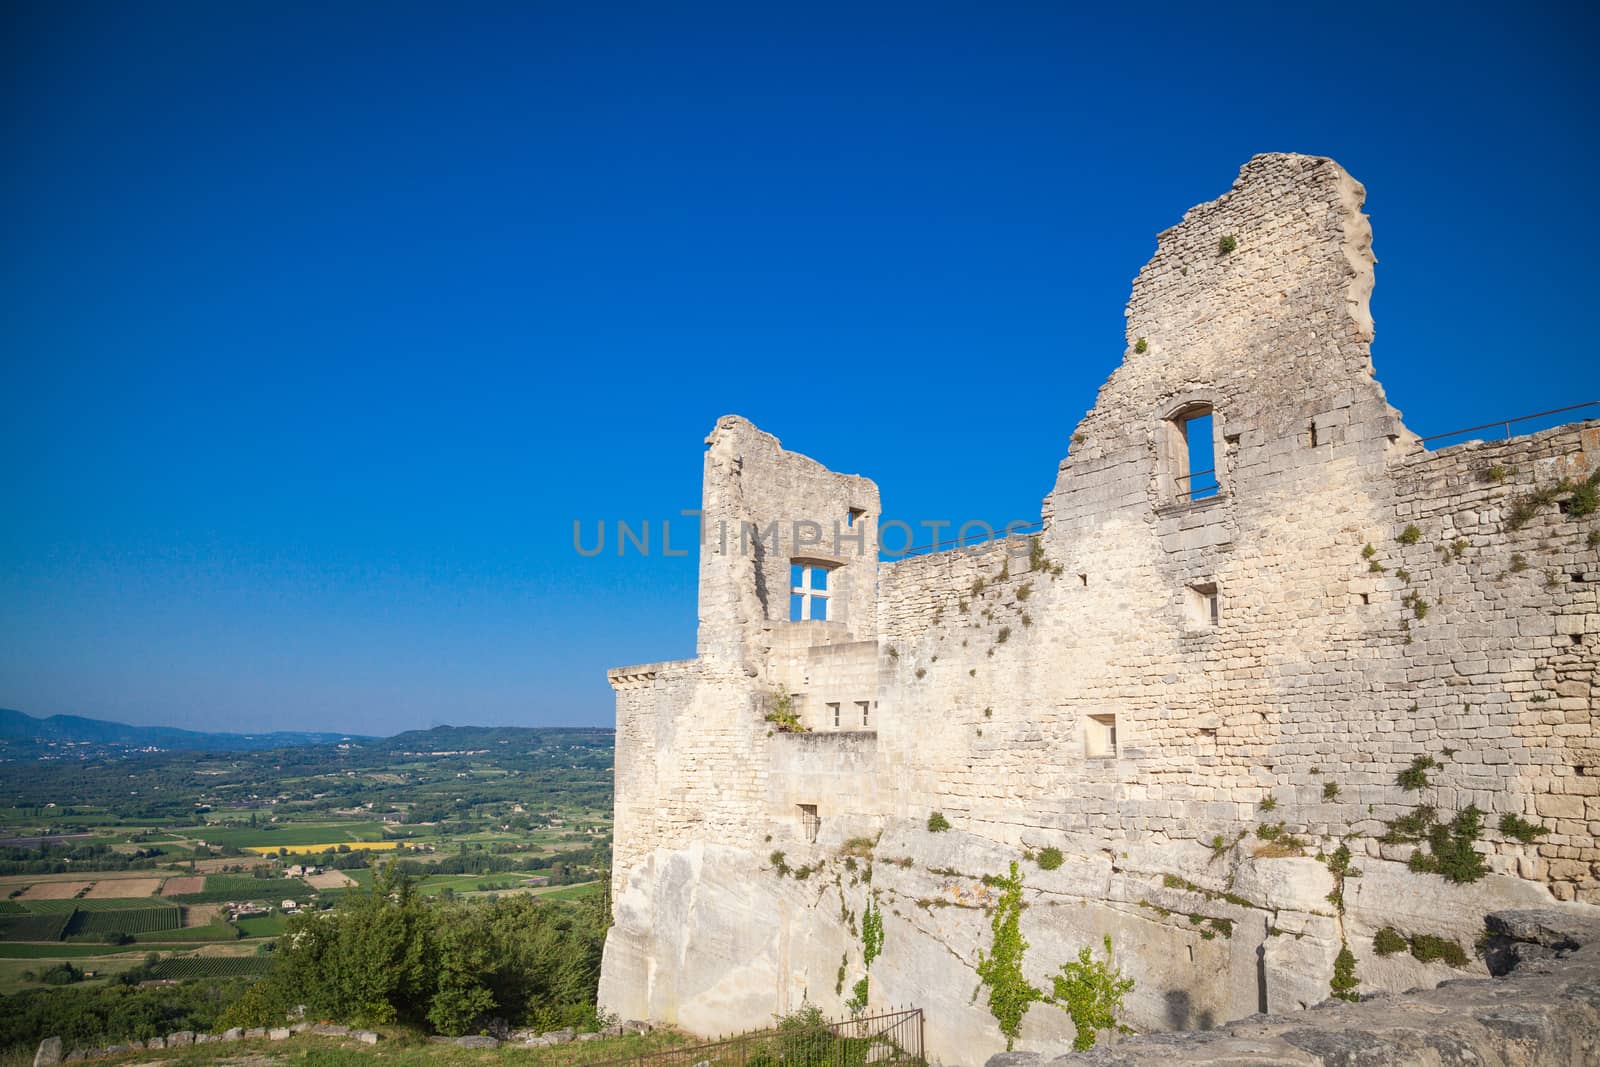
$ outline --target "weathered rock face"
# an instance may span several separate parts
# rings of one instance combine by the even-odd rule
[[[1304,1014],[1257,1016],[1212,1032],[1156,1035],[1126,1040],[1049,1060],[1037,1054],[1013,1053],[991,1057],[987,1067],[1066,1067],[1095,1064],[1118,1067],[1271,1064],[1286,1067],[1342,1067],[1351,1063],[1374,1067],[1410,1067],[1417,1064],[1500,1064],[1506,1067],[1553,1067],[1600,1062],[1600,922],[1575,911],[1528,910],[1494,913],[1488,927],[1521,944],[1535,958],[1502,979],[1454,980],[1436,989],[1379,995],[1356,1005],[1332,1000]]]
[[[762,1025],[807,1001],[841,1012],[863,970],[860,920],[872,898],[883,914],[884,950],[871,969],[868,1008],[911,1003],[927,1008],[928,1048],[945,1063],[975,1063],[1002,1045],[972,969],[990,942],[987,883],[1021,859],[1032,982],[1111,935],[1117,961],[1138,983],[1127,1005],[1140,1030],[1198,1028],[1321,1002],[1342,946],[1354,952],[1363,990],[1399,990],[1476,972],[1373,949],[1380,928],[1473,945],[1487,911],[1531,904],[1600,904],[1600,760],[1596,757],[1594,681],[1600,658],[1600,549],[1572,484],[1600,467],[1600,425],[1579,424],[1523,438],[1429,452],[1404,428],[1373,376],[1367,306],[1373,263],[1360,186],[1329,159],[1270,154],[1247,163],[1231,191],[1169,229],[1133,286],[1125,357],[1074,434],[1035,535],[880,564],[876,533],[891,526],[871,481],[827,471],[736,416],[721,419],[708,440],[703,500],[698,659],[612,670],[618,710],[614,902],[600,994],[609,1010],[713,1034]],[[1472,807],[1487,814],[1474,841],[1489,874],[1465,885],[1406,867],[1421,838],[1397,839],[1386,825],[1425,805],[1444,823]],[[1063,1014],[1040,1007],[1027,1015],[1021,1047],[1063,1049],[1073,1034]],[[1360,875],[1338,876],[1323,859],[1344,842]],[[1406,789],[1398,777],[1421,757],[1424,788]],[[1501,831],[1508,814],[1536,823],[1534,834]],[[770,719],[792,716],[811,732],[794,734]],[[932,811],[955,829],[928,833]]]

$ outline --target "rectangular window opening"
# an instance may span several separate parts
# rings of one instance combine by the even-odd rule
[[[820,821],[817,804],[798,804],[798,812],[802,833],[807,842],[814,843],[817,839],[820,828]]]
[[[1114,714],[1089,715],[1085,722],[1085,754],[1087,758],[1115,758],[1117,754],[1117,739],[1116,718]]]
[[[1191,630],[1204,630],[1216,627],[1220,619],[1220,595],[1216,583],[1198,583],[1187,587],[1187,622]]]
[[[1165,438],[1165,460],[1173,498],[1178,502],[1185,503],[1217,496],[1219,485],[1213,434],[1215,430],[1213,410],[1208,404],[1196,403],[1182,409],[1167,419]]]
[[[795,562],[791,564],[791,588],[790,621],[826,621],[829,616],[828,608],[829,590],[829,568],[820,564]]]
[[[1215,474],[1215,461],[1213,443],[1213,415],[1208,411],[1204,414],[1196,415],[1183,421],[1181,427],[1187,447],[1187,466],[1184,472],[1184,498],[1190,500],[1204,499],[1217,495],[1218,484]]]
[[[857,701],[857,707],[860,711],[861,725],[864,729],[870,727],[870,714],[871,702],[865,701]]]
[[[856,522],[864,517],[866,513],[865,509],[856,507],[852,507],[847,510],[846,526],[850,528],[855,528]]]
[[[826,705],[830,712],[832,724],[835,729],[841,728],[841,704],[838,702],[831,702]]]

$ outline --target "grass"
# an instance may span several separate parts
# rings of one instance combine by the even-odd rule
[[[669,1030],[533,1049],[508,1044],[498,1049],[473,1049],[430,1043],[418,1035],[384,1027],[384,1039],[374,1046],[307,1034],[276,1042],[258,1039],[220,1044],[214,1043],[163,1050],[137,1050],[93,1061],[97,1064],[156,1064],[174,1067],[199,1067],[224,1062],[250,1064],[256,1067],[353,1067],[380,1064],[390,1067],[483,1067],[500,1064],[522,1067],[576,1067],[608,1061],[628,1059],[687,1045],[689,1038]],[[0,1067],[25,1067],[32,1062],[33,1052],[30,1048],[23,1057],[0,1059]]]
[[[350,851],[386,851],[398,848],[400,841],[346,841],[329,844],[245,846],[242,850],[263,856],[271,856],[286,852],[292,856],[310,856],[325,853],[329,847],[347,846]]]
[[[195,946],[191,944],[159,943],[141,942],[135,945],[118,946],[84,943],[0,943],[0,960],[14,960],[21,959],[38,960],[77,959],[135,954],[142,959],[143,955],[151,951],[191,951]]]
[[[237,920],[235,924],[245,937],[275,937],[282,933],[287,921],[285,917],[279,914]]]
[[[73,912],[107,912],[170,909],[177,907],[166,899],[158,897],[120,898],[49,900],[36,900],[20,902],[27,911],[37,914],[65,914]]]
[[[554,900],[581,900],[593,898],[601,893],[603,887],[599,881],[535,890],[535,895]]]
[[[229,845],[243,849],[255,847],[293,847],[309,845],[336,846],[341,843],[367,843],[383,841],[384,824],[377,822],[344,822],[340,823],[286,823],[268,827],[223,827],[210,825],[185,829],[185,833],[210,845]]]

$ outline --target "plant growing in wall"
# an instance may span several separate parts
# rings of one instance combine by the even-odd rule
[[[1547,827],[1525,820],[1514,814],[1505,814],[1499,822],[1499,830],[1509,837],[1523,843],[1533,843],[1540,837],[1546,835],[1550,832]]]
[[[884,934],[881,910],[877,907],[875,893],[868,898],[867,906],[862,918],[861,931],[864,964],[869,970],[872,964],[882,953]]]
[[[1061,867],[1064,861],[1063,855],[1060,849],[1050,845],[1038,853],[1036,862],[1041,869],[1048,871],[1055,870]]]
[[[1033,1002],[1043,999],[1043,993],[1027,981],[1022,971],[1022,962],[1029,944],[1020,933],[1023,885],[1017,862],[1010,863],[1009,877],[986,879],[1002,890],[991,916],[992,942],[988,952],[981,951],[976,970],[981,983],[974,991],[973,1000],[984,986],[989,988],[988,1007],[1006,1041],[1007,1051],[1011,1051],[1020,1032],[1021,1021]]]
[[[1407,791],[1418,791],[1426,787],[1429,783],[1427,771],[1436,768],[1437,764],[1432,758],[1425,755],[1420,755],[1414,758],[1411,765],[1397,774],[1397,784]]]
[[[1398,931],[1392,927],[1386,926],[1377,931],[1373,939],[1374,950],[1378,955],[1383,956],[1393,955],[1407,950],[1409,946],[1407,939]]]
[[[793,733],[803,733],[808,731],[795,712],[792,696],[781,691],[772,694],[771,705],[764,717],[765,721],[773,725],[778,732]]]
[[[951,825],[942,813],[935,811],[930,814],[927,821],[927,830],[934,833],[948,831]]]
[[[1219,239],[1218,252],[1219,256],[1225,256],[1235,251],[1238,245],[1237,238],[1233,235],[1226,235]]]
[[[1405,826],[1402,819],[1390,824],[1390,833],[1385,835],[1386,840],[1394,838],[1404,839],[1401,834],[1410,831],[1420,831],[1427,843],[1427,852],[1419,847],[1408,859],[1408,868],[1416,872],[1435,873],[1453,883],[1469,883],[1479,881],[1487,872],[1487,867],[1475,847],[1482,831],[1482,812],[1474,805],[1468,805],[1448,825],[1433,821],[1433,809],[1419,809]]]
[[[1148,350],[1148,344],[1145,337],[1138,337],[1134,346],[1134,351],[1138,354],[1145,354]]]
[[[1414,524],[1408,524],[1404,530],[1396,539],[1399,543],[1407,545],[1413,545],[1419,542],[1422,536],[1422,531]]]
[[[1077,960],[1064,964],[1057,975],[1052,976],[1052,993],[1046,1000],[1066,1010],[1071,1017],[1076,1031],[1073,1047],[1077,1052],[1095,1046],[1099,1031],[1114,1029],[1129,1034],[1130,1029],[1118,1021],[1118,1015],[1123,1011],[1123,997],[1134,988],[1135,980],[1123,977],[1119,969],[1112,966],[1112,938],[1107,934],[1104,939],[1104,959],[1094,960],[1087,945],[1080,949]]]
[[[1343,944],[1336,958],[1333,976],[1330,983],[1330,989],[1333,996],[1346,1001],[1356,1002],[1360,1000],[1360,994],[1355,992],[1355,987],[1361,983],[1356,976],[1356,959],[1347,944]]]

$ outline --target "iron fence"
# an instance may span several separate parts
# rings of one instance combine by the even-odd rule
[[[923,1014],[921,1008],[909,1008],[833,1022],[822,1020],[820,1013],[790,1018],[775,1028],[753,1032],[713,1042],[597,1062],[589,1067],[812,1067],[926,1067],[923,1040]]]
[[[1425,442],[1433,441],[1488,429],[1501,429],[1504,437],[1508,439],[1512,436],[1511,431],[1512,424],[1533,420],[1593,407],[1600,407],[1600,400],[1579,403],[1542,412],[1500,420],[1452,431],[1420,437],[1420,441]]]
[[[1220,484],[1216,476],[1217,472],[1213,467],[1174,477],[1174,482],[1185,483],[1176,491],[1180,500],[1186,502],[1202,499],[1217,495],[1220,491]]]

